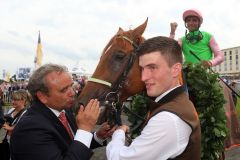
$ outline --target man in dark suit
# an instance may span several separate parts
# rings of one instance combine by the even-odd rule
[[[85,107],[81,106],[77,114],[76,112],[76,120],[72,113],[71,108],[74,102],[74,92],[72,87],[73,81],[67,69],[63,66],[52,64],[46,64],[35,71],[29,80],[28,89],[33,97],[33,104],[27,111],[13,131],[10,142],[11,158],[13,160],[58,160],[62,159],[81,160],[89,160],[93,153],[91,149],[101,146],[104,142],[102,139],[112,134],[108,124],[100,128],[100,130],[93,134],[91,132],[93,128],[94,128],[100,112],[99,103],[96,99],[91,100]],[[58,117],[65,114],[66,118],[65,123],[61,122]]]

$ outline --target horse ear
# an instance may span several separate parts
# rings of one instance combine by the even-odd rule
[[[140,39],[138,38],[141,37],[145,30],[147,25],[148,19],[148,17],[145,22],[133,30],[132,34],[133,34],[134,39],[136,40]]]
[[[124,32],[124,31],[120,26],[119,29],[117,33],[118,34],[120,34]]]

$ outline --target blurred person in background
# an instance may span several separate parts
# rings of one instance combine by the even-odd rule
[[[19,121],[25,112],[30,103],[30,99],[28,94],[26,90],[25,90],[19,89],[21,90],[14,91],[12,95],[12,104],[13,106],[4,117],[5,122],[2,127],[4,129],[7,131],[3,141],[4,145],[3,152],[5,159],[10,159],[10,155],[9,142],[11,135],[12,132]]]

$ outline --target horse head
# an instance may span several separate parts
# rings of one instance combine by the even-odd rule
[[[125,31],[121,28],[119,28],[118,32],[114,35],[104,49],[100,58],[100,60],[92,76],[88,81],[78,98],[78,102],[86,105],[89,100],[93,98],[98,99],[102,103],[112,101],[123,102],[129,97],[144,90],[144,84],[141,80],[141,71],[138,65],[138,59],[136,54],[136,50],[140,44],[145,40],[142,36],[144,32],[147,25],[147,19],[143,24],[139,26],[132,30]]]

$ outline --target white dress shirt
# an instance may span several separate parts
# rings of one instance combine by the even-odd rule
[[[125,134],[123,130],[119,129],[115,131],[112,137],[112,141],[107,145],[106,152],[108,160],[165,160],[169,158],[173,158],[181,154],[185,149],[188,143],[190,135],[192,131],[191,127],[176,115],[172,113],[166,111],[162,111],[151,118],[139,136],[132,142],[130,146],[125,146]],[[172,90],[172,89],[164,93],[165,95]],[[159,97],[155,100],[159,101]],[[164,96],[162,95],[160,99]]]

